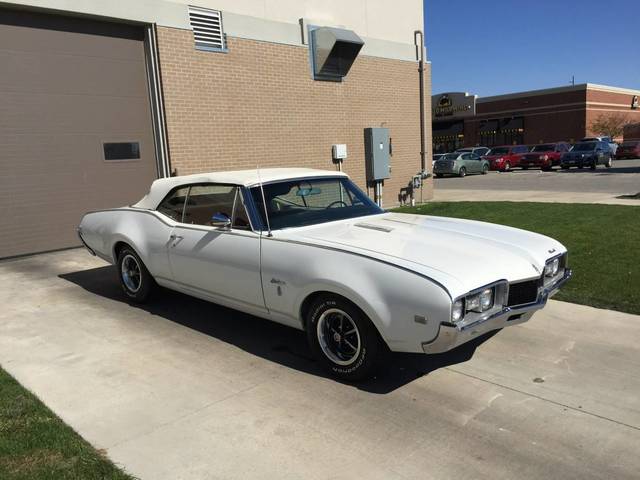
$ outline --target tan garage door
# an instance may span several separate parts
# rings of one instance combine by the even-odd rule
[[[143,31],[137,27],[0,9],[0,258],[79,245],[75,230],[83,213],[89,210],[126,205],[142,197],[157,174],[145,66]]]

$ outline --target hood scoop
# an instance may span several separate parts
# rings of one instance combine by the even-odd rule
[[[393,228],[386,227],[374,224],[368,223],[358,223],[353,225],[360,228],[363,228],[388,233],[394,230],[393,229]]]

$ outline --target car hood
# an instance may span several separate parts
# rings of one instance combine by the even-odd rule
[[[495,281],[505,279],[511,282],[540,276],[547,259],[566,251],[565,247],[553,239],[527,231],[499,225],[469,220],[396,213],[385,213],[378,215],[280,231],[277,235],[289,240],[350,252],[370,257],[414,271],[441,284],[454,298]]]

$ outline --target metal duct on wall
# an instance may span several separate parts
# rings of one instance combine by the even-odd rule
[[[364,44],[363,40],[354,32],[350,30],[328,27],[319,27],[311,30],[311,51],[314,75],[314,79],[318,80],[341,81],[343,77],[347,75],[360,50]]]

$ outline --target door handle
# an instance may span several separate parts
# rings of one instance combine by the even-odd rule
[[[170,240],[184,239],[183,238],[183,236],[172,234],[171,234],[169,238],[170,238]]]

